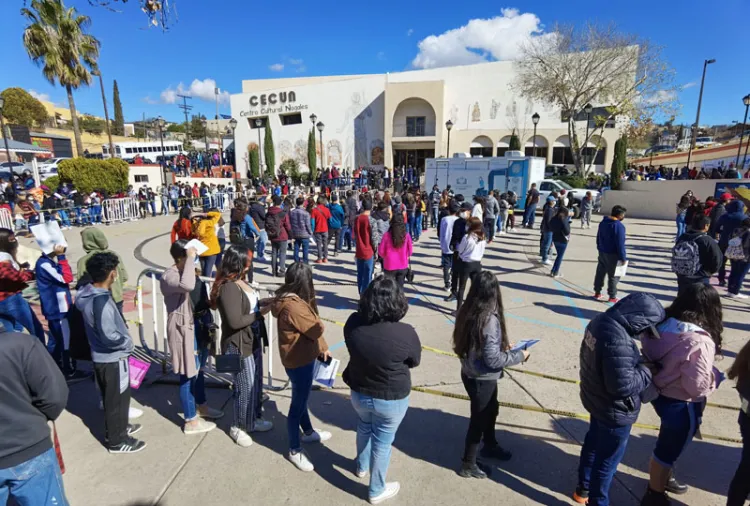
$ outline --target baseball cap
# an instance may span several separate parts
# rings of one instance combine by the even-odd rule
[[[551,195],[549,195],[546,200],[549,202],[555,201],[556,199]]]
[[[728,201],[733,199],[733,197],[730,193],[726,192],[728,193],[723,193],[720,198],[720,200]]]

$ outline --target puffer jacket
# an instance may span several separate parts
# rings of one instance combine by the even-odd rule
[[[482,329],[484,340],[481,350],[472,348],[466,358],[461,358],[461,373],[470,378],[481,380],[496,381],[502,377],[504,368],[519,364],[524,360],[523,352],[519,350],[513,351],[503,351],[502,344],[502,334],[498,315],[494,312],[487,320]]]
[[[716,225],[716,232],[720,235],[719,244],[722,249],[726,250],[729,241],[733,236],[736,229],[740,227],[746,216],[744,203],[738,200],[734,200],[726,205],[726,213],[719,218]]]
[[[383,237],[390,227],[390,222],[387,213],[382,211],[375,211],[371,213],[369,220],[370,220],[372,242],[376,250],[381,242]]]
[[[627,296],[603,313],[594,318],[587,327],[580,349],[580,397],[584,407],[593,417],[618,426],[632,425],[637,419],[644,395],[652,382],[651,372],[644,364],[634,337],[665,320],[665,310],[654,296],[646,293],[634,293]]]
[[[715,345],[709,333],[696,325],[673,318],[669,318],[658,326],[659,338],[650,337],[642,339],[643,355],[651,362],[660,364],[660,368],[652,380],[662,396],[685,401],[701,401],[715,390],[718,374],[714,367]]]
[[[302,207],[297,207],[290,212],[289,216],[291,228],[291,235],[293,239],[309,239],[312,235],[311,215]]]

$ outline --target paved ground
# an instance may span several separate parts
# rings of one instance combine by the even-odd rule
[[[217,430],[202,436],[183,436],[177,386],[153,383],[134,393],[135,404],[144,409],[142,438],[150,445],[145,451],[133,456],[110,456],[101,445],[103,422],[92,383],[72,386],[69,406],[58,424],[66,466],[65,484],[71,504],[113,505],[316,504],[363,505],[367,484],[353,475],[356,417],[342,382],[333,390],[312,392],[310,408],[315,425],[334,433],[331,442],[308,448],[317,472],[302,474],[284,459],[286,441],[285,414],[289,405],[289,391],[271,392],[265,415],[277,425],[272,432],[258,435],[252,448],[241,449],[226,435],[231,421],[230,391],[224,388],[209,389],[210,403],[227,411]],[[491,480],[469,481],[456,476],[468,420],[468,406],[465,400],[416,392],[411,395],[409,410],[396,439],[388,479],[401,481],[402,491],[393,505],[482,503],[570,505],[569,496],[575,486],[578,456],[587,423],[575,418],[502,407],[497,426],[500,442],[514,453],[513,460],[494,469]],[[589,298],[595,265],[595,230],[575,230],[563,266],[564,280],[554,281],[537,262],[538,230],[504,236],[488,247],[483,265],[496,273],[503,289],[511,339],[541,338],[528,363],[518,369],[577,380],[578,354],[582,332],[589,319],[608,307]],[[416,328],[424,346],[450,351],[453,306],[443,302],[437,240],[430,230],[416,246],[412,265],[416,271],[415,284],[407,289],[411,307],[405,320]],[[676,293],[676,284],[668,264],[673,224],[630,219],[627,223],[631,271],[621,284],[622,293],[646,290],[667,305]],[[739,461],[740,445],[706,438],[691,444],[679,462],[679,476],[692,487],[689,494],[674,500],[674,504],[724,505],[726,490]],[[123,256],[133,285],[138,272],[146,267],[138,257],[156,265],[167,266],[170,216],[105,229],[112,247]],[[577,385],[511,371],[500,383],[500,401],[582,414]],[[333,322],[343,322],[355,307],[357,297],[353,255],[345,253],[315,271],[322,316]],[[648,459],[655,442],[656,431],[636,428],[611,491],[614,505],[637,505],[646,485]],[[463,394],[457,359],[431,351],[424,351],[421,366],[413,371],[413,384],[449,393]],[[748,336],[750,304],[725,300],[725,358],[717,364],[725,371]],[[737,411],[711,407],[704,414],[703,434],[738,438]],[[328,323],[326,337],[338,359],[348,360],[340,323]],[[735,390],[726,383],[710,400],[735,407],[739,405]],[[68,232],[72,259],[82,254],[77,232]],[[646,424],[659,423],[651,407],[646,406],[639,421]],[[274,359],[274,385],[282,385],[286,374]],[[270,283],[267,264],[260,263],[256,281]],[[151,309],[145,308],[145,334],[152,342]]]

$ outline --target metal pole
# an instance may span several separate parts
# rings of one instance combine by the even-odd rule
[[[746,109],[744,118],[738,147],[738,151],[736,159],[735,166],[739,165],[739,160],[742,144],[744,133],[746,126],[748,115],[748,109],[750,109],[750,104],[748,104],[747,106],[746,104]]]
[[[106,96],[101,71],[97,71],[96,74],[99,78],[104,109],[106,130],[108,137],[110,148],[110,158],[112,158],[114,153],[114,146],[110,126]]]
[[[534,128],[533,145],[533,156],[536,157],[536,138],[537,126],[538,125],[534,124]]]
[[[8,140],[8,136],[5,130],[4,119],[1,110],[0,112],[0,128],[4,141],[7,159],[8,163],[12,161],[10,153]]]
[[[688,168],[690,167],[691,155],[694,148],[697,131],[699,124],[700,114],[702,101],[702,97],[704,89],[705,78],[706,74],[707,66],[710,60],[704,60],[704,65],[699,95],[699,99],[697,108],[696,119],[693,130],[691,128],[691,138],[688,155],[687,164]]]
[[[587,113],[587,117],[586,136],[584,142],[584,165],[587,166],[589,165],[588,158],[588,143],[589,137],[590,117],[590,113]],[[584,167],[586,172],[588,169]]]
[[[261,127],[257,127],[258,133],[258,140],[259,138],[258,146],[259,166],[260,178],[262,181],[264,176],[263,165],[262,153],[261,134]]]
[[[744,153],[742,165],[742,169],[744,170],[744,167],[747,159],[748,153],[748,149],[750,146],[750,139],[749,139],[747,144],[746,145],[745,153]]]
[[[323,135],[322,130],[319,130],[320,135],[321,151],[321,173],[325,168],[325,154],[323,140]]]
[[[236,179],[237,173],[237,159],[236,161],[237,156],[236,135],[236,128],[234,128],[233,130],[232,128],[233,144],[233,165],[234,175]]]
[[[450,160],[450,134],[451,130],[449,129],[448,128],[447,144],[447,148],[448,154],[447,159],[448,157],[448,164],[446,174],[446,188],[449,183]]]
[[[161,146],[161,174],[162,188],[166,187],[166,179],[165,170],[166,166],[165,153],[163,141],[163,128],[160,121],[159,125],[159,129]]]

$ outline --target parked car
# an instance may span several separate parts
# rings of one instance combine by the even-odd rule
[[[24,173],[25,171],[30,169],[25,163],[19,162],[2,162],[0,165],[0,170],[12,170],[12,172],[19,175]]]
[[[665,145],[656,145],[649,148],[645,151],[644,155],[649,156],[647,155],[662,153],[672,152],[676,150],[675,146]]]
[[[545,167],[545,177],[553,178],[555,177],[566,176],[570,175],[570,172],[566,166],[562,164],[550,164]]]
[[[709,147],[721,145],[715,141],[713,137],[703,137],[697,137],[696,139],[695,146],[697,149]]]
[[[594,212],[598,212],[601,205],[601,194],[599,191],[580,188],[574,188],[565,182],[560,180],[546,179],[541,181],[536,182],[540,196],[540,202],[544,202],[551,192],[556,192],[559,194],[561,190],[565,190],[568,201],[568,207],[574,212],[574,218],[580,217],[580,203],[587,192],[592,192]]]

